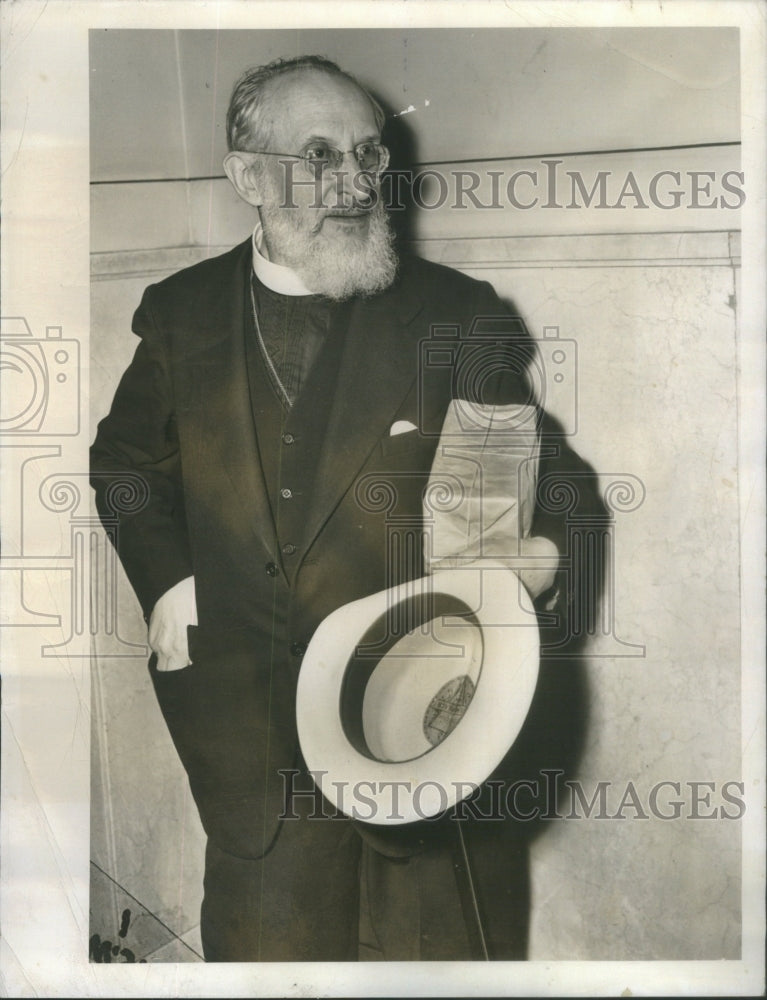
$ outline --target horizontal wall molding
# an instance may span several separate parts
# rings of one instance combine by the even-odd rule
[[[415,252],[426,259],[463,270],[504,270],[538,268],[586,268],[717,266],[731,267],[740,265],[740,233],[731,231],[630,234],[591,234],[559,236],[434,239],[414,241],[411,245]],[[230,246],[220,245],[207,247],[184,246],[142,250],[96,252],[91,255],[91,274],[94,281],[160,277],[227,251]]]
[[[204,247],[190,246],[180,246],[155,249],[102,252],[91,253],[91,278],[95,281],[99,281],[158,276],[172,273],[232,249],[227,246]]]
[[[569,268],[651,266],[673,267],[690,266],[738,266],[740,262],[740,233],[735,231],[691,232],[632,234],[591,234],[562,236],[421,240],[416,245],[417,252],[427,259],[461,269]]]

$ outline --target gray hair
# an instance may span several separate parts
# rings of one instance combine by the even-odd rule
[[[267,64],[247,70],[236,83],[232,93],[227,114],[227,143],[230,151],[247,151],[249,146],[257,139],[256,146],[267,145],[271,137],[267,134],[264,119],[265,107],[268,103],[267,89],[271,81],[283,75],[304,70],[320,71],[332,76],[345,78],[359,88],[370,101],[378,128],[382,129],[386,116],[378,101],[351,75],[329,59],[314,54],[287,59],[277,59]]]

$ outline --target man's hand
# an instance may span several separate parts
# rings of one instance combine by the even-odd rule
[[[510,564],[515,570],[533,599],[538,597],[553,585],[559,560],[559,553],[555,544],[543,536],[524,537],[520,543],[520,562],[534,557],[538,565],[521,569]]]
[[[171,671],[181,669],[190,664],[187,635],[187,625],[197,625],[197,617],[194,576],[190,576],[181,581],[165,593],[157,600],[150,617],[148,640],[150,647],[157,656],[157,670],[162,671]]]

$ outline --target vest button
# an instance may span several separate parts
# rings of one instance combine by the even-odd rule
[[[278,569],[275,563],[269,561],[265,566],[265,570],[268,576],[273,577],[277,576],[278,572]]]
[[[282,546],[281,550],[283,554],[288,555],[296,554],[297,548],[293,543],[287,543]]]
[[[280,494],[283,499],[288,499],[292,498],[293,494],[291,489],[287,488],[280,489]]]
[[[282,440],[284,444],[288,445],[292,445],[295,441],[295,437],[290,433],[286,433],[282,435]]]
[[[304,642],[297,641],[290,644],[290,651],[292,655],[298,657],[302,657],[305,653],[308,645]]]

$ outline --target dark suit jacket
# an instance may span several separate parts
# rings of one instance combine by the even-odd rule
[[[523,370],[529,344],[489,284],[416,258],[403,260],[396,283],[382,294],[354,301],[346,311],[348,327],[312,496],[307,499],[303,533],[289,562],[283,557],[260,466],[245,360],[246,304],[252,257],[249,240],[223,256],[200,263],[146,289],[132,327],[142,341],[120,384],[110,413],[100,424],[92,452],[93,483],[100,512],[147,618],[158,597],[186,576],[195,576],[199,626],[189,630],[192,667],[160,674],[150,665],[158,697],[191,783],[206,831],[223,848],[244,857],[261,856],[275,834],[284,786],[276,771],[294,766],[296,746],[294,698],[301,653],[319,623],[339,606],[421,572],[420,555],[398,564],[387,555],[387,535],[396,516],[412,526],[420,524],[422,496],[445,412],[452,395],[473,396],[487,402],[521,402],[528,398]],[[419,430],[390,438],[388,430],[397,419],[411,421]],[[477,326],[477,318],[502,316],[506,332],[499,347],[497,322]],[[540,521],[533,530],[554,537],[558,527]],[[440,348],[425,361],[426,345]],[[491,328],[496,331],[488,341],[481,331]]]

